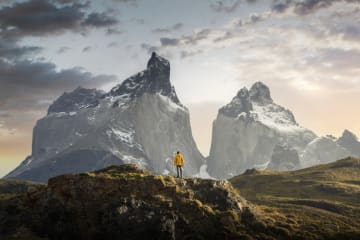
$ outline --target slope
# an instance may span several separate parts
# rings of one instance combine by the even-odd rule
[[[191,159],[185,166],[184,171],[186,175],[192,175],[198,173],[205,160],[198,150],[192,135],[188,110],[180,102],[170,81],[170,62],[153,52],[148,62],[146,69],[130,77],[114,87],[107,93],[94,89],[77,88],[72,93],[65,93],[56,100],[48,109],[48,115],[38,121],[33,132],[32,153],[14,170],[5,177],[11,178],[46,182],[51,177],[66,173],[77,173],[87,171],[92,171],[113,165],[136,163],[156,173],[168,173],[173,171],[171,158],[177,150],[182,152],[186,159]]]
[[[326,233],[338,239],[359,239],[360,233],[360,159],[352,158],[347,158],[333,163],[316,166],[292,172],[276,172],[268,170],[262,171],[254,170],[248,170],[243,174],[235,177],[230,180],[234,187],[240,190],[243,196],[250,201],[259,205],[259,207],[270,214],[280,216],[292,222],[299,227],[305,236],[311,237],[317,230],[320,235]]]
[[[290,226],[285,224],[280,226],[263,218],[257,211],[255,207],[241,197],[228,181],[222,181],[198,179],[175,179],[170,176],[153,175],[133,165],[124,164],[120,166],[112,166],[98,171],[85,173],[60,176],[50,179],[47,187],[22,194],[9,199],[0,200],[0,239],[22,239],[26,238],[37,239],[255,239],[286,239],[290,236],[286,228]]]
[[[216,119],[213,123],[212,138],[210,153],[208,160],[208,170],[211,176],[222,179],[226,179],[242,173],[247,169],[255,167],[265,169],[271,161],[274,149],[285,149],[294,150],[297,158],[299,158],[306,145],[317,137],[313,132],[299,125],[291,111],[275,103],[272,98],[268,86],[261,82],[256,82],[250,89],[242,88],[232,100],[230,103],[220,108]],[[298,162],[290,163],[286,159],[279,159],[279,163],[269,165],[274,167],[278,170],[292,170],[300,168],[301,164]],[[278,154],[279,157],[287,154]],[[282,162],[287,162],[287,164],[282,164]]]

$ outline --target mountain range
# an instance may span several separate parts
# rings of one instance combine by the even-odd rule
[[[230,103],[219,109],[218,115],[213,124],[211,149],[209,156],[205,158],[199,151],[193,138],[189,118],[189,111],[180,101],[170,80],[170,65],[169,61],[153,52],[147,64],[146,69],[130,77],[107,92],[94,89],[85,89],[80,87],[69,93],[64,93],[49,106],[47,115],[36,123],[33,132],[32,153],[17,167],[5,177],[11,178],[45,182],[51,177],[66,173],[76,173],[96,170],[112,165],[135,163],[152,172],[165,175],[173,174],[172,157],[176,151],[182,152],[186,161],[183,173],[188,176],[199,176],[226,179],[242,173],[247,169],[295,170],[323,163],[327,163],[349,156],[360,156],[360,143],[354,134],[346,129],[339,139],[330,136],[320,137],[310,130],[299,125],[291,111],[275,103],[271,96],[270,90],[264,83],[256,82],[250,89],[242,88]]]

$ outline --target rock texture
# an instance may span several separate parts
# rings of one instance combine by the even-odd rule
[[[241,89],[231,102],[220,109],[217,117],[213,124],[212,142],[208,162],[208,170],[211,175],[217,178],[228,178],[239,174],[250,168],[266,168],[272,159],[275,146],[280,145],[296,151],[301,152],[316,136],[313,132],[298,125],[292,113],[283,107],[274,103],[271,97],[269,88],[261,82],[257,82],[249,90],[245,88]],[[271,165],[274,166],[287,165],[287,163],[282,164],[281,161],[288,161],[285,159],[281,160],[277,158],[278,163]],[[297,161],[293,159],[291,164],[295,169],[301,167],[297,164],[293,164]]]
[[[32,154],[13,171],[6,177],[46,182],[48,178],[61,174],[96,170],[113,164],[136,163],[156,173],[169,173],[173,171],[172,160],[173,155],[178,149],[184,155],[186,163],[184,171],[185,175],[192,175],[198,173],[205,160],[198,150],[192,136],[188,110],[181,104],[170,81],[170,62],[153,52],[145,70],[127,79],[107,93],[103,93],[97,90],[79,88],[70,93],[65,93],[54,102],[49,108],[47,116],[39,120],[34,128],[33,135]]]
[[[274,149],[272,154],[270,163],[268,164],[267,169],[277,170],[282,171],[288,171],[296,169],[300,165],[300,161],[298,153],[296,150],[286,147],[287,146],[276,145]]]
[[[29,192],[5,201],[0,201],[0,239],[23,239],[30,236],[34,239],[181,239],[266,239],[284,238],[288,235],[279,227],[257,214],[255,207],[245,201],[232,187],[228,181],[223,181],[196,179],[176,179],[170,176],[153,175],[133,165],[126,165],[119,166],[113,166],[94,172],[59,176],[49,180],[48,186],[42,189]]]
[[[230,103],[221,108],[216,119],[213,124],[212,142],[210,152],[208,159],[208,170],[211,176],[222,179],[232,177],[252,168],[285,171],[295,170],[319,164],[329,163],[349,156],[360,157],[360,143],[355,135],[346,129],[343,134],[339,139],[329,136],[319,137],[310,130],[300,126],[296,121],[294,116],[291,111],[275,103],[272,98],[268,87],[260,82],[256,82],[250,89],[244,88],[240,90]]]
[[[336,160],[351,156],[351,153],[345,148],[336,143],[336,138],[329,136],[319,137],[315,139],[307,145],[302,154],[301,163],[301,167],[304,168],[309,167],[314,165],[328,163],[336,161]]]
[[[348,151],[349,151],[352,156],[356,156],[360,157],[360,143],[356,135],[348,130],[345,130],[342,135],[338,140],[337,138],[337,143]]]

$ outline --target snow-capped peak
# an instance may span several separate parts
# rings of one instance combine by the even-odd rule
[[[304,128],[300,127],[296,122],[292,112],[276,104],[260,105],[262,104],[253,103],[253,111],[250,112],[250,117],[259,122],[269,127],[277,130],[281,132],[285,132],[304,131]]]
[[[233,98],[231,102],[223,107],[219,111],[220,113],[232,118],[244,118],[255,121],[259,122],[270,128],[275,129],[279,131],[284,132],[304,131],[304,128],[300,127],[297,123],[294,116],[291,111],[281,106],[274,103],[271,97],[270,91],[268,87],[261,82],[256,82],[249,90],[245,87],[238,91],[237,95]]]

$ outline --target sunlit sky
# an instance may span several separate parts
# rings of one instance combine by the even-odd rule
[[[360,1],[354,0],[341,1],[335,0],[223,0],[206,1],[202,0],[112,0],[102,1],[38,0],[14,1],[0,0],[0,177],[10,171],[31,153],[32,129],[38,119],[44,116],[50,103],[65,91],[70,91],[79,86],[108,90],[131,75],[144,69],[152,51],[156,51],[171,62],[171,80],[181,101],[190,111],[193,134],[200,150],[206,156],[210,148],[212,122],[216,117],[219,108],[230,101],[241,87],[250,87],[255,81],[262,81],[270,87],[274,101],[292,110],[299,123],[320,135],[332,134],[339,137],[344,129],[348,129],[359,135],[360,131],[360,25]]]

